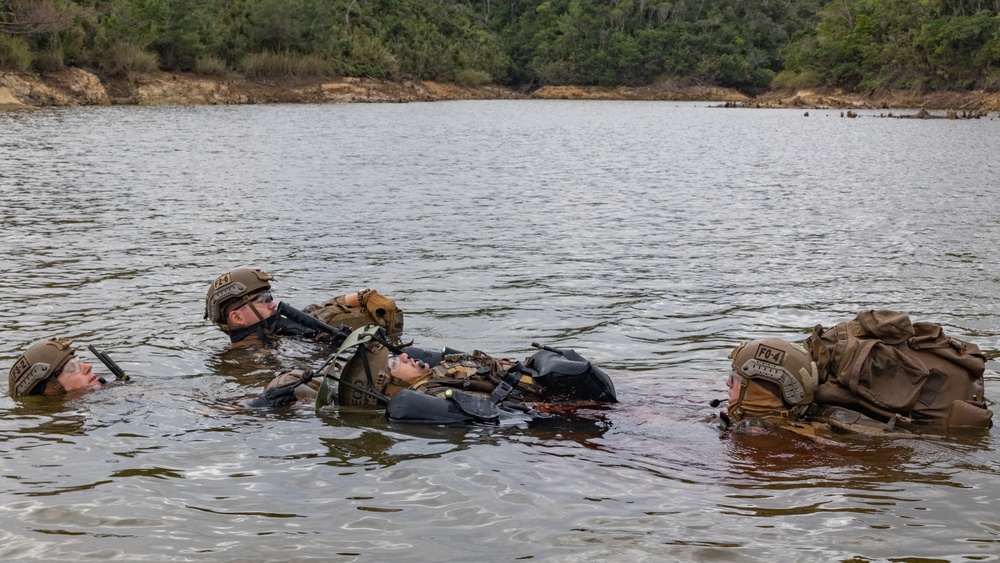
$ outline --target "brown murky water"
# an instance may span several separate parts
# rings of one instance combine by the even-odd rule
[[[704,104],[516,101],[375,105],[67,109],[0,113],[0,204],[4,308],[0,364],[4,374],[24,345],[59,334],[106,349],[135,379],[63,404],[0,398],[0,555],[5,560],[287,561],[743,560],[756,561],[997,560],[1000,549],[998,433],[934,441],[853,439],[823,447],[779,436],[726,436],[702,421],[723,394],[728,350],[740,340],[764,335],[801,339],[815,323],[834,324],[870,307],[902,309],[980,344],[994,359],[1000,346],[1000,265],[996,150],[1000,121],[842,120],[837,112],[722,110]],[[369,285],[393,296],[407,312],[407,335],[427,347],[453,346],[521,359],[534,341],[575,348],[612,374],[622,403],[581,420],[555,424],[444,429],[389,425],[378,413],[344,412],[318,418],[308,406],[276,414],[228,410],[280,366],[262,361],[253,377],[237,377],[222,355],[226,338],[202,318],[204,294],[213,276],[240,265],[263,267],[277,277],[275,294],[299,307]],[[308,367],[322,362],[329,350],[305,342],[284,348],[279,363]],[[1000,397],[996,360],[989,361],[987,397]]]

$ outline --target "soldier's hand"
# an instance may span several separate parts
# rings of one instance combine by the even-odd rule
[[[802,378],[802,382],[804,390],[807,396],[811,395],[817,389],[819,382],[819,378],[817,365],[814,361],[810,363],[811,371],[804,368],[800,368],[799,373]]]
[[[394,301],[374,290],[369,290],[363,293],[360,304],[362,308],[369,312],[372,317],[376,319],[376,322],[388,330],[391,330],[395,323],[398,310]]]
[[[277,408],[285,406],[295,401],[295,390],[299,382],[292,382],[294,383],[279,386],[268,389],[263,392],[249,403],[249,407],[254,408]]]

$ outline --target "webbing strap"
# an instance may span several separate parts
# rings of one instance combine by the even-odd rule
[[[367,346],[359,346],[357,353],[361,355],[361,359],[369,386],[373,389],[377,389],[371,370],[370,363],[368,360]]]
[[[496,386],[491,394],[491,401],[495,404],[505,401],[510,394],[514,390],[514,386],[520,381],[520,373],[522,366],[521,362],[518,362],[506,371],[500,383]]]
[[[849,389],[853,395],[858,395],[858,389],[861,370],[864,366],[864,360],[868,357],[878,340],[873,339],[864,343],[855,355],[853,359],[848,382]]]
[[[401,348],[398,347],[389,341],[386,337],[385,329],[381,328],[370,334],[372,340],[378,342],[384,346],[394,354],[398,356],[404,353]],[[371,326],[378,326],[376,325],[368,325]]]

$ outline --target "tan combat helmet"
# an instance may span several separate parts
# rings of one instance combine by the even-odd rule
[[[250,302],[257,293],[270,290],[269,281],[274,279],[262,270],[258,269],[239,268],[231,271],[216,278],[211,285],[206,296],[205,309],[205,318],[216,324],[225,332],[229,333],[229,328],[225,321],[226,308],[233,303],[240,302],[244,304]]]
[[[816,365],[804,348],[793,343],[773,338],[742,343],[728,355],[732,360],[732,376],[742,382],[738,400],[728,405],[729,414],[735,420],[751,417],[786,419],[796,418],[801,415],[812,401],[818,384],[818,374]]]
[[[75,355],[75,351],[70,340],[63,338],[52,338],[34,343],[19,357],[9,372],[9,392],[11,396],[17,397],[43,394],[45,387],[45,382],[49,381],[56,389],[63,389],[56,378],[68,361]]]

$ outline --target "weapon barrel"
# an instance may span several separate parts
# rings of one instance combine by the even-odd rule
[[[342,342],[349,336],[351,331],[345,327],[334,327],[323,322],[281,301],[278,308],[278,314],[283,315],[300,324],[318,331],[324,332],[331,335],[334,339],[334,345],[338,345]]]
[[[532,342],[531,344],[533,347],[552,352],[561,356],[564,352],[558,349],[550,347],[551,346],[541,344],[537,342]]]

